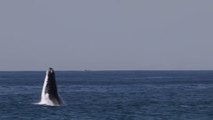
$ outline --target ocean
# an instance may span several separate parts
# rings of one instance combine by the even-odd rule
[[[55,71],[58,90],[59,94],[64,101],[65,105],[57,107],[46,106],[35,104],[40,101],[40,97],[45,75],[45,71],[24,71],[22,72],[0,72],[0,120],[213,120],[213,71]]]

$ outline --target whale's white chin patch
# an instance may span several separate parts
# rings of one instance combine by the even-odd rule
[[[41,101],[37,104],[41,105],[54,106],[61,106],[58,104],[54,104],[49,98],[49,94],[45,94],[45,96],[42,96],[42,97]]]

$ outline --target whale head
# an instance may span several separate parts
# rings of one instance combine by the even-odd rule
[[[62,103],[61,99],[58,94],[57,86],[55,77],[55,73],[53,69],[54,68],[50,68],[46,71],[46,75],[45,77],[43,86],[41,95],[41,99],[40,104],[43,104],[53,106],[58,106],[62,105]]]

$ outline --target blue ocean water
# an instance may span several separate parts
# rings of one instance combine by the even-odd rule
[[[35,104],[39,101],[45,73],[43,70],[39,72],[0,72],[0,120],[213,120],[213,71],[56,71],[56,77],[59,93],[65,103],[65,106],[55,107],[43,106]]]

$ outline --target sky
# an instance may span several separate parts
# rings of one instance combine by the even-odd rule
[[[57,70],[147,70],[213,70],[213,57],[212,53],[213,49],[213,0],[0,0],[0,71],[33,70],[45,70],[49,67],[53,67]]]

